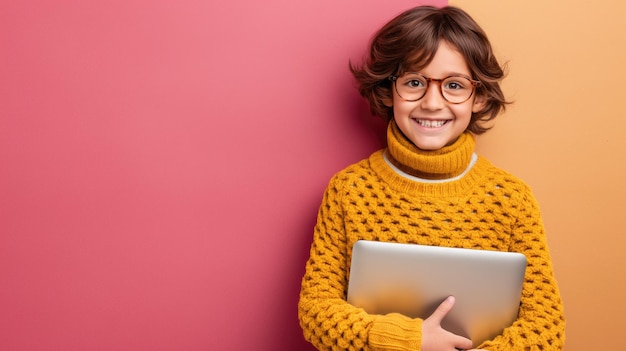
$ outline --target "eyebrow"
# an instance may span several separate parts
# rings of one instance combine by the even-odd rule
[[[404,75],[409,74],[416,74],[421,75],[425,77],[430,78],[440,79],[455,76],[460,76],[465,77],[471,79],[473,79],[471,74],[468,74],[456,72],[449,72],[442,75],[438,78],[424,74],[418,71],[413,71],[409,70],[404,73]]]

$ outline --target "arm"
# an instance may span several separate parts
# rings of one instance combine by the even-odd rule
[[[349,253],[351,249],[346,241],[342,195],[345,190],[341,176],[336,176],[330,183],[326,191],[319,211],[309,258],[303,278],[298,309],[299,320],[306,339],[320,350],[342,350],[346,349],[365,350],[418,350],[421,342],[421,320],[413,319],[396,314],[392,314],[384,316],[367,314],[364,310],[348,304],[346,300],[348,277]]]
[[[550,255],[538,205],[529,188],[525,187],[518,205],[512,208],[520,213],[513,229],[510,251],[520,252],[526,255],[528,263],[522,292],[520,308],[517,320],[499,336],[482,344],[479,348],[492,351],[507,350],[560,350],[564,348],[565,332],[565,322],[562,302],[557,283],[555,279]]]
[[[343,202],[343,195],[351,189],[344,187],[344,182],[336,176],[331,182],[325,193],[319,212],[309,259],[302,282],[299,305],[299,319],[305,338],[320,350],[384,350],[405,351],[453,350],[455,346],[462,350],[471,347],[471,341],[442,329],[440,325],[442,319],[454,304],[454,299],[446,300],[427,320],[414,319],[395,313],[384,315],[370,315],[363,310],[347,303],[346,298],[351,247],[346,239],[344,221],[351,220],[343,214],[347,206],[355,206],[348,201]],[[355,209],[351,207],[345,212]]]

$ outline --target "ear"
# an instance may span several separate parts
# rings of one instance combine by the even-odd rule
[[[387,107],[393,107],[393,98],[391,97],[387,97],[382,99],[383,104]]]
[[[482,111],[487,105],[487,99],[485,96],[481,95],[477,95],[473,101],[472,112],[475,113]]]

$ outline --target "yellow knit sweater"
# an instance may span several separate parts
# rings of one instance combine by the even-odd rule
[[[437,151],[427,152],[418,149],[406,139],[392,121],[388,130],[388,149],[376,152],[367,159],[348,167],[334,176],[327,187],[319,212],[309,259],[302,282],[299,305],[299,319],[306,339],[320,350],[421,350],[421,319],[408,318],[399,314],[370,315],[346,302],[352,246],[359,239],[518,252],[525,254],[528,262],[518,319],[498,336],[476,347],[492,351],[505,350],[562,350],[565,337],[565,323],[561,298],[555,278],[538,205],[529,188],[517,178],[493,165],[482,157],[472,159],[475,143],[472,134],[463,134],[454,144]],[[407,173],[438,181],[430,182],[412,178]]]

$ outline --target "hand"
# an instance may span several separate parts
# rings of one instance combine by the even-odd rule
[[[452,333],[446,330],[441,327],[441,321],[453,307],[455,303],[454,297],[450,296],[440,304],[436,310],[428,318],[423,321],[422,328],[422,351],[450,351],[455,349],[462,350],[466,350],[472,347],[472,341],[464,337]]]

